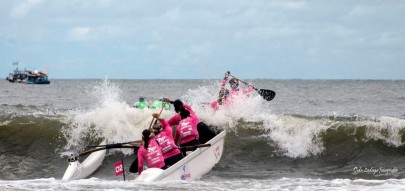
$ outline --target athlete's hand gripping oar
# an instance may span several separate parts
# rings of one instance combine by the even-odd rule
[[[162,112],[165,107],[166,102],[164,100],[162,103],[162,107],[157,117],[156,116],[156,120],[159,119],[160,116]],[[151,131],[152,131],[152,125],[155,120],[155,117],[153,117],[148,129]]]
[[[229,75],[235,78],[239,81],[247,85],[250,85],[260,94],[258,95],[261,95],[265,100],[270,101],[275,98],[276,92],[272,91],[273,90],[263,89],[258,89],[254,87],[250,84],[248,84],[248,83],[244,81],[239,79],[232,75]]]

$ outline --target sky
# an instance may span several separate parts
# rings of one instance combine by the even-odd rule
[[[38,70],[49,69],[49,79],[222,79],[226,71],[240,78],[249,79],[405,79],[405,0],[299,0],[295,1],[281,0],[80,0],[0,0],[0,75],[5,77],[16,68],[12,63],[17,61],[19,69]]]

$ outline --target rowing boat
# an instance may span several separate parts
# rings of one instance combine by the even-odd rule
[[[205,144],[203,145],[211,145],[208,147],[200,147],[172,166],[165,170],[154,168],[149,168],[143,171],[135,180],[136,181],[146,182],[170,180],[193,180],[198,179],[209,172],[217,164],[221,158],[223,150],[226,132],[225,129]],[[99,145],[103,146],[94,150],[98,151],[92,152],[83,162],[79,162],[77,156],[72,155],[69,159],[69,165],[64,174],[62,180],[74,180],[86,178],[95,172],[101,165],[105,157],[107,148],[105,147],[106,141],[102,141]],[[90,153],[90,151],[82,153],[79,156]]]
[[[221,158],[224,146],[224,139],[227,131],[224,130],[206,143],[212,145],[209,147],[205,147],[199,148],[189,154],[184,158],[172,166],[165,170],[157,168],[149,168],[143,171],[140,175],[135,178],[135,181],[146,182],[160,181],[177,180],[193,180],[201,178],[204,175],[211,171],[212,168],[218,163]]]
[[[99,167],[102,163],[104,159],[106,154],[106,149],[94,152],[92,152],[83,162],[79,162],[79,161],[76,156],[71,156],[68,161],[69,161],[69,165],[65,172],[63,177],[62,180],[73,180],[82,179],[87,177],[94,173]],[[102,145],[107,144],[105,140],[100,143],[100,145]]]

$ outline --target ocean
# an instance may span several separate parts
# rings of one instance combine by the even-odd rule
[[[264,79],[246,80],[257,88],[270,89],[278,93],[272,101],[266,101],[256,91],[248,97],[235,100],[230,108],[214,112],[207,104],[217,98],[221,80],[132,80],[86,79],[84,80],[51,80],[51,85],[32,85],[13,83],[4,80],[0,82],[0,190],[266,190],[405,190],[405,80],[270,80]],[[120,176],[114,175],[114,164],[123,158],[127,170],[135,157],[131,149],[111,149],[100,168],[87,179],[66,181],[61,180],[68,164],[67,159],[70,154],[84,152],[86,145],[93,145],[106,138],[112,143],[126,142],[141,139],[141,131],[147,127],[152,119],[151,114],[158,111],[151,109],[142,110],[131,107],[143,95],[149,102],[164,97],[182,100],[192,106],[199,118],[207,124],[219,127],[227,130],[224,152],[220,161],[211,171],[199,180],[146,183],[139,183],[132,181],[137,175],[126,171],[126,181]],[[162,112],[162,117],[168,119],[175,113],[173,109]]]

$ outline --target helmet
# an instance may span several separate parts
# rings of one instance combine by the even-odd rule
[[[139,99],[139,101],[144,101],[146,99],[142,96],[140,96]]]

